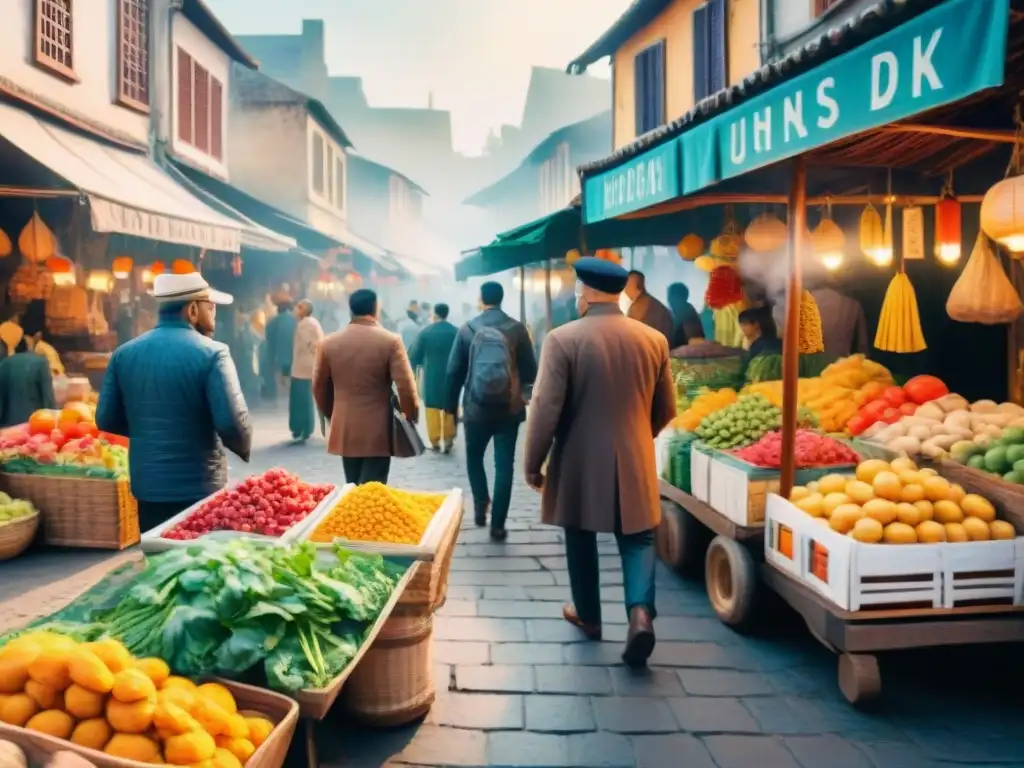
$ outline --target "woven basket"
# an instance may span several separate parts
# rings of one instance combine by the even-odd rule
[[[409,723],[425,715],[431,707],[435,698],[432,663],[432,642],[433,616],[429,614],[418,616],[393,616],[387,621],[365,657],[351,675],[343,691],[344,703],[347,711],[360,721],[378,727],[393,727]]]
[[[297,725],[299,710],[297,704],[285,696],[258,688],[226,680],[217,680],[232,692],[241,712],[259,714],[275,723],[275,728],[266,740],[246,763],[246,768],[279,768],[283,765]],[[0,722],[0,739],[15,743],[25,752],[30,765],[44,765],[55,752],[70,751],[83,757],[98,768],[148,768],[149,764],[136,761],[118,758],[47,735]]]
[[[130,491],[127,479],[123,478],[116,480],[4,473],[0,473],[0,485],[13,497],[29,500],[41,512],[44,544],[59,546],[119,550],[138,543],[140,539],[137,503]]]
[[[460,508],[451,518],[447,529],[443,534],[432,562],[422,564],[406,588],[398,604],[398,612],[404,614],[421,614],[426,609],[431,612],[441,607],[446,599],[450,567],[465,508]]]
[[[38,528],[40,515],[37,513],[0,526],[0,561],[8,560],[18,556],[27,549],[35,537]]]

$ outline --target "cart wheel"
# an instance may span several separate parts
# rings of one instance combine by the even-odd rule
[[[689,512],[679,505],[664,498],[661,502],[662,520],[656,531],[656,546],[659,556],[666,565],[681,573],[691,574],[695,571],[699,571],[699,565],[702,561],[702,546],[706,540],[703,527]]]
[[[838,662],[838,681],[840,689],[843,695],[850,704],[861,707],[866,706],[877,700],[881,694],[881,680],[879,667],[876,656],[865,654],[842,654]]]
[[[738,630],[747,626],[753,617],[757,584],[755,565],[752,558],[745,548],[733,540],[717,535],[712,541],[708,549],[705,562],[705,574],[706,590],[713,609],[723,623]]]

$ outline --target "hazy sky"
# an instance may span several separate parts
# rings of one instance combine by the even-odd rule
[[[330,74],[362,75],[368,99],[373,106],[426,106],[429,92],[434,94],[434,107],[452,110],[455,149],[471,155],[478,153],[489,130],[503,123],[519,124],[531,65],[562,68],[607,29],[629,4],[631,0],[207,0],[209,5],[231,31],[238,34],[299,33],[302,18],[324,18],[326,29],[326,58]],[[606,64],[591,68],[591,74],[608,77]]]

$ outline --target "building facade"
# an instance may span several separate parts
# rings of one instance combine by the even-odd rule
[[[611,59],[613,88],[613,143],[617,149],[683,115],[703,99],[739,81],[759,68],[762,62],[762,0],[635,0],[617,22],[569,66],[570,72],[581,73],[591,64],[606,57]]]
[[[320,102],[266,76],[236,64],[232,68],[232,86],[229,112],[233,125],[233,149],[228,166],[233,184],[293,217],[309,224],[325,234],[343,241],[347,238],[347,148],[352,145],[345,133]]]

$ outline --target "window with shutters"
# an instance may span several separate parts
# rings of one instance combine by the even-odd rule
[[[726,15],[725,0],[709,0],[693,11],[693,64],[694,102],[699,102],[723,89],[727,86],[726,28]]]
[[[177,133],[180,141],[217,160],[224,160],[224,85],[182,48],[177,49],[178,70],[177,75]]]
[[[325,164],[325,142],[323,136],[318,133],[313,133],[312,140],[311,173],[313,191],[321,196],[325,194]]]
[[[148,4],[150,0],[119,0],[119,8],[118,82],[118,99],[121,104],[143,111],[149,110]]]
[[[326,145],[325,168],[325,174],[327,190],[326,197],[329,202],[335,203],[335,180],[334,163],[335,159],[333,147]]]
[[[839,4],[840,0],[813,0],[814,6],[814,16],[816,17],[820,16],[832,7]]]
[[[34,0],[35,8],[35,62],[41,66],[67,78],[77,80],[74,70],[73,43],[73,23],[72,0]],[[11,11],[4,15],[10,17]]]
[[[223,101],[224,97],[222,84],[215,78],[210,77],[210,153],[216,160],[222,160],[224,155],[223,150],[223,135],[224,131],[223,120]]]
[[[346,189],[345,163],[343,153],[339,153],[335,158],[334,171],[336,195],[335,203],[338,210],[343,211],[345,207]]]
[[[635,135],[640,136],[666,123],[665,108],[666,87],[665,70],[665,41],[662,40],[641,51],[634,58]]]

